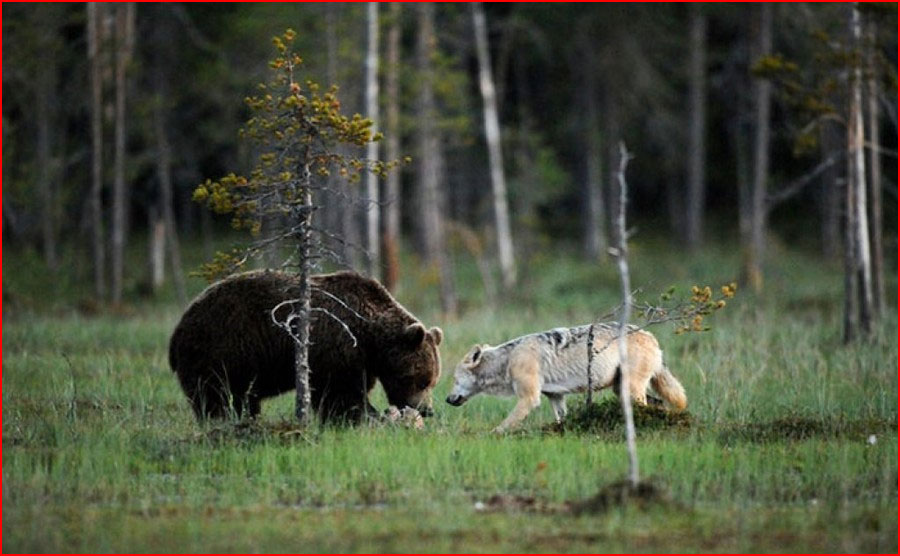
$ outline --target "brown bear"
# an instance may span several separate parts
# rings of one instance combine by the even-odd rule
[[[311,276],[310,384],[312,404],[323,421],[360,421],[364,416],[377,414],[367,399],[377,380],[381,383],[392,406],[418,408],[424,415],[431,412],[431,392],[441,374],[438,346],[443,338],[441,328],[426,329],[421,322],[396,301],[379,282],[348,271]],[[260,413],[260,400],[295,389],[294,342],[287,332],[273,322],[271,311],[282,301],[296,298],[297,276],[281,272],[266,270],[240,273],[210,286],[191,303],[172,334],[169,347],[169,362],[198,419],[225,417],[232,408],[238,417],[246,411],[253,417]]]

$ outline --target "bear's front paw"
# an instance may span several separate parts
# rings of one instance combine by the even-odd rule
[[[424,430],[424,421],[419,411],[415,409],[407,407],[401,410],[392,405],[385,410],[384,418],[388,423],[400,425],[418,430]]]

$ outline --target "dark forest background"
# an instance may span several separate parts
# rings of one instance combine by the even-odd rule
[[[367,4],[25,4],[3,6],[3,247],[38,252],[48,267],[93,284],[93,298],[117,303],[142,287],[157,287],[167,276],[159,267],[171,261],[182,276],[177,250],[163,255],[164,243],[202,244],[208,256],[230,225],[190,199],[200,182],[250,165],[251,151],[236,133],[250,113],[242,101],[266,75],[272,36],[293,27],[307,76],[323,84],[338,83],[343,111],[365,113],[366,55],[378,58],[379,130],[387,134],[378,156],[388,159],[390,146],[413,159],[390,186],[381,181],[379,230],[400,243],[401,252],[431,263],[435,249],[461,249],[481,256],[488,274],[499,273],[496,252],[509,241],[519,268],[538,252],[560,249],[585,259],[604,261],[618,196],[614,177],[620,140],[636,156],[629,167],[629,219],[639,237],[660,239],[671,250],[697,251],[713,245],[742,250],[742,268],[732,270],[756,290],[764,289],[766,252],[785,244],[819,256],[824,268],[838,268],[848,245],[848,189],[855,182],[854,148],[864,149],[875,305],[884,304],[883,274],[896,266],[897,13],[895,4],[602,4],[483,4],[491,79],[496,95],[510,236],[498,238],[492,182],[472,6],[467,4],[381,6],[377,13],[377,51],[368,48]],[[319,217],[323,227],[364,248],[367,244],[365,202],[326,205]],[[422,192],[429,175],[421,165],[435,164],[442,237],[431,239]],[[404,271],[397,258],[383,257],[371,272],[389,283]],[[121,252],[142,243],[148,245],[148,265],[127,265]],[[854,140],[854,91],[860,92],[864,137]],[[365,252],[348,248],[345,264],[367,270]],[[365,186],[356,185],[347,194],[365,199]],[[433,129],[434,145],[423,140],[423,128]],[[392,218],[399,219],[399,232],[388,230]],[[386,192],[399,186],[398,203]],[[516,282],[503,271],[503,284]],[[384,120],[394,110],[396,124]]]

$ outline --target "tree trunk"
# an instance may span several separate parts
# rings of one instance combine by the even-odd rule
[[[378,79],[379,35],[378,2],[367,2],[367,25],[366,86],[366,116],[375,122],[372,128],[372,133],[376,133],[379,117],[379,88]],[[380,227],[380,203],[378,183],[379,176],[369,171],[366,175],[366,184],[367,198],[366,211],[368,262],[368,272],[371,277],[379,277],[381,264],[379,231]],[[367,146],[367,156],[369,160],[378,160],[378,143],[370,142]]]
[[[100,53],[100,26],[101,12],[107,9],[104,4],[87,3],[87,15],[88,55],[90,70],[91,92],[91,126],[92,148],[91,186],[90,193],[92,246],[95,294],[100,301],[106,296],[106,287],[105,274],[106,270],[102,205],[103,171],[102,76]]]
[[[42,29],[37,39],[38,61],[35,78],[35,115],[37,132],[36,143],[37,186],[41,215],[41,242],[45,263],[50,270],[55,270],[57,266],[57,238],[60,167],[54,156],[54,146],[66,144],[60,140],[61,127],[56,122],[59,112],[58,86],[59,52],[58,40],[60,20],[59,7],[48,4],[37,4],[33,10],[29,24]]]
[[[344,264],[352,268],[358,268],[359,254],[357,247],[359,231],[356,217],[355,186],[335,176],[329,179],[329,189],[335,192],[332,196],[333,203],[325,203],[324,209],[331,212],[324,217],[330,221],[336,233],[343,241],[339,241],[335,248]],[[338,6],[334,3],[324,3],[326,25],[325,30],[326,62],[326,78],[330,86],[337,84],[339,79],[338,70],[340,59],[338,33]],[[346,151],[339,145],[336,150],[339,155],[345,155]]]
[[[850,152],[850,160],[848,176],[848,187],[853,190],[852,198],[848,196],[848,201],[853,203],[847,206],[848,212],[853,213],[853,226],[849,233],[854,244],[855,266],[850,270],[858,275],[859,321],[860,330],[864,335],[872,331],[873,296],[866,188],[863,115],[862,96],[863,81],[861,64],[857,63],[853,69],[851,79],[850,104],[848,123],[848,148]],[[855,8],[851,6],[851,31],[854,43],[858,49],[862,45],[860,14]]]
[[[857,227],[855,205],[856,207],[856,188],[853,182],[853,170],[854,158],[852,154],[848,159],[848,172],[844,190],[845,206],[844,251],[844,265],[845,269],[844,278],[844,325],[843,338],[845,343],[855,340],[858,334],[859,318],[859,285],[857,272],[858,260],[856,234]],[[852,126],[848,125],[848,140]],[[852,143],[847,143],[849,148]]]
[[[821,193],[817,196],[820,205],[822,254],[829,261],[835,260],[839,256],[841,241],[841,188],[840,184],[841,174],[839,170],[840,165],[833,165],[823,173],[821,181]],[[843,141],[838,131],[836,123],[830,122],[823,122],[820,133],[820,151],[823,159],[838,150],[844,148]]]
[[[298,309],[296,314],[294,335],[295,345],[295,416],[298,422],[305,426],[311,422],[312,407],[309,380],[310,371],[309,362],[309,340],[311,313],[311,293],[309,283],[311,272],[311,252],[312,242],[311,231],[313,210],[305,210],[295,217],[295,221],[299,220],[299,225],[297,250],[299,269],[299,278],[297,302]],[[308,165],[303,170],[305,186],[300,193],[304,199],[304,205],[309,208],[312,204],[310,170]],[[310,157],[304,156],[305,161]]]
[[[440,297],[442,309],[446,315],[455,315],[457,309],[451,269],[446,251],[441,214],[441,203],[440,169],[441,161],[440,143],[436,126],[436,111],[434,95],[434,78],[431,60],[434,53],[436,38],[434,31],[434,5],[429,3],[417,4],[419,25],[416,59],[419,80],[418,121],[419,162],[417,172],[418,198],[420,205],[420,230],[419,251],[432,267],[437,267],[440,285]]]
[[[496,94],[492,76],[486,23],[482,3],[471,3],[479,72],[479,83],[482,96],[486,138],[488,147],[497,244],[503,286],[508,289],[512,288],[516,281],[516,270],[508,207]]]
[[[330,175],[327,179],[327,191],[322,193],[323,200],[321,206],[319,221],[328,232],[336,236],[343,237],[343,213],[345,204],[338,194],[345,187],[341,178],[335,175]],[[322,5],[322,16],[325,23],[323,40],[325,47],[325,73],[326,89],[337,83],[337,49],[335,4],[328,2]],[[338,254],[340,258],[346,261],[349,256],[347,245],[331,238],[325,240],[332,249]]]
[[[389,162],[400,158],[399,91],[400,47],[401,31],[401,3],[390,3],[390,26],[388,30],[386,60],[386,158]],[[383,253],[384,262],[383,283],[389,291],[395,291],[399,276],[400,203],[401,199],[400,182],[400,170],[390,171],[386,179],[385,188]]]
[[[869,185],[871,254],[872,260],[871,270],[873,282],[873,303],[876,314],[882,316],[886,310],[884,275],[884,255],[882,231],[882,185],[880,155],[880,134],[879,123],[878,84],[876,80],[875,41],[876,22],[871,17],[868,26],[867,64],[868,68],[867,88],[869,153],[869,170],[870,176]]]
[[[56,268],[57,262],[55,227],[55,202],[54,185],[56,174],[52,160],[52,142],[51,123],[58,101],[54,98],[56,85],[56,64],[51,52],[43,44],[41,61],[38,65],[36,91],[36,105],[37,143],[36,147],[37,185],[42,215],[41,224],[42,248],[46,265],[51,270]],[[41,21],[41,26],[47,23]]]
[[[458,312],[458,301],[456,293],[452,262],[446,239],[446,228],[443,215],[449,213],[447,205],[446,193],[443,187],[441,178],[444,174],[443,169],[444,158],[440,146],[440,139],[436,136],[434,140],[435,165],[437,178],[436,198],[434,208],[428,210],[433,213],[432,218],[436,221],[438,233],[438,248],[435,254],[439,275],[439,285],[440,301],[442,312],[449,318],[455,318]]]
[[[609,232],[610,243],[619,244],[616,235],[618,229],[616,220],[619,209],[620,195],[617,171],[619,159],[618,145],[620,138],[619,115],[619,108],[617,92],[615,84],[607,82],[604,87],[603,106],[604,117],[602,135],[606,141],[605,155],[608,171],[607,182],[609,186],[607,197],[609,210],[607,220],[603,225]]]
[[[692,5],[690,11],[689,107],[690,114],[689,127],[686,223],[685,238],[688,249],[696,249],[703,240],[703,226],[706,191],[705,175],[706,155],[705,140],[706,118],[706,48],[707,18],[700,7]]]
[[[150,286],[155,295],[164,283],[165,269],[165,220],[160,216],[160,212],[157,207],[153,206],[148,210],[149,238]]]
[[[115,69],[116,91],[115,114],[115,146],[111,248],[112,280],[112,303],[117,304],[121,303],[123,286],[124,262],[124,251],[126,240],[126,217],[128,192],[126,188],[125,167],[126,145],[126,74],[133,46],[134,14],[134,4],[128,3],[116,6],[116,46]]]
[[[741,95],[738,99],[738,105],[734,120],[733,139],[734,143],[736,180],[738,189],[738,219],[739,241],[742,248],[742,255],[746,258],[751,238],[751,215],[752,211],[751,194],[751,186],[752,178],[750,173],[748,135],[747,130],[748,126],[745,117],[749,112],[745,96]]]
[[[757,78],[754,85],[755,109],[755,120],[753,154],[753,175],[751,187],[751,236],[745,259],[745,276],[751,287],[757,293],[762,292],[763,280],[763,262],[765,246],[766,224],[766,200],[769,163],[771,84],[767,79]],[[757,58],[770,55],[772,45],[772,5],[764,3],[760,5],[760,15],[758,33]]]
[[[618,337],[620,398],[625,422],[626,444],[629,460],[629,481],[632,488],[637,488],[639,481],[639,469],[632,406],[632,399],[630,390],[627,341],[627,326],[631,310],[632,300],[629,270],[627,259],[626,209],[627,205],[627,184],[625,178],[625,173],[630,156],[622,142],[619,147],[620,157],[617,169],[617,176],[619,195],[618,211],[616,220],[617,238],[616,258],[621,281],[623,303],[619,323]]]
[[[156,148],[156,168],[159,187],[159,201],[164,229],[164,235],[179,303],[183,306],[188,303],[176,222],[173,205],[172,165],[171,149],[167,129],[168,76],[166,72],[169,60],[163,54],[163,45],[171,44],[172,38],[165,20],[160,19],[157,23],[157,35],[161,46],[155,52],[153,77],[156,96],[153,107],[153,119]]]
[[[596,75],[598,69],[594,46],[585,32],[581,31],[577,39],[582,46],[585,58],[573,60],[575,65],[584,64],[588,71],[581,72],[584,76],[583,86],[577,88],[576,106],[580,106],[583,111],[579,132],[584,134],[583,139],[584,148],[583,152],[585,168],[583,192],[583,240],[585,255],[589,260],[596,261],[603,257],[606,247],[606,231],[607,227],[603,194],[603,162],[604,154],[601,136],[598,108],[599,94]]]
[[[417,212],[419,216],[417,250],[424,259],[433,259],[439,248],[437,202],[437,141],[435,125],[435,107],[431,61],[434,38],[433,22],[434,18],[434,6],[429,4],[418,4],[418,36],[416,54],[416,61],[418,77],[418,143],[419,158],[417,168],[417,181],[419,209]]]

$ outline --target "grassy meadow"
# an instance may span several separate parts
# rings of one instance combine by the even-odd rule
[[[565,507],[624,477],[627,464],[621,430],[586,433],[549,431],[552,414],[545,401],[518,432],[499,437],[489,432],[513,406],[513,400],[479,396],[458,409],[444,403],[455,365],[475,341],[495,344],[520,334],[556,326],[583,323],[617,305],[619,283],[613,264],[588,266],[559,251],[521,261],[522,286],[490,307],[485,304],[477,268],[463,251],[454,255],[462,314],[452,321],[439,317],[434,276],[409,259],[397,297],[427,324],[444,327],[443,375],[436,392],[436,414],[421,432],[393,425],[293,431],[291,395],[264,402],[261,423],[198,426],[167,362],[167,340],[182,310],[168,289],[151,301],[132,283],[127,307],[100,311],[88,301],[87,270],[75,262],[49,275],[33,252],[6,253],[3,281],[3,552],[446,552],[644,552],[730,551],[894,552],[898,551],[897,322],[892,308],[870,340],[847,346],[841,343],[842,269],[784,248],[773,251],[763,296],[742,292],[710,320],[711,332],[675,335],[667,324],[654,328],[670,367],[687,389],[691,425],[637,432],[642,474],[666,491],[662,502],[614,506],[603,512],[572,514]],[[631,247],[632,281],[650,298],[674,284],[682,294],[695,284],[716,286],[735,279],[739,261],[734,249],[722,245],[690,257],[638,236]],[[140,251],[132,268],[143,268]],[[374,405],[386,406],[379,390]],[[522,503],[491,504],[492,498]],[[192,278],[192,293],[204,286]],[[887,291],[897,291],[894,275]]]

